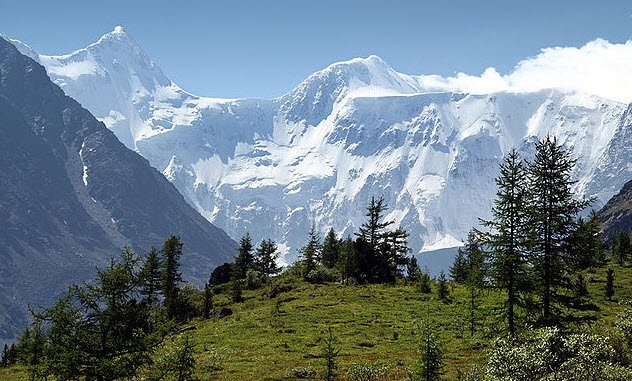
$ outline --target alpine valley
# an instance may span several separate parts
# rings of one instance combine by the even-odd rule
[[[575,193],[583,197],[595,197],[594,209],[602,207],[632,176],[632,140],[632,107],[593,95],[553,89],[521,93],[470,94],[448,91],[429,85],[428,77],[400,74],[375,55],[336,63],[310,76],[291,91],[274,99],[213,99],[190,94],[171,81],[123,28],[118,27],[87,47],[63,56],[43,56],[18,41],[13,41],[20,51],[42,64],[53,81],[100,120],[129,148],[139,153],[168,178],[196,210],[236,240],[248,231],[256,242],[269,236],[277,240],[287,262],[295,260],[311,225],[322,233],[331,227],[344,236],[353,233],[364,217],[365,207],[371,196],[383,196],[389,207],[387,217],[410,230],[409,242],[415,253],[458,246],[479,218],[489,218],[499,166],[507,150],[515,146],[528,158],[535,140],[551,133],[577,157]]]

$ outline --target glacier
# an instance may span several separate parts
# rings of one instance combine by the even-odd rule
[[[363,221],[367,201],[373,196],[383,196],[389,207],[386,217],[410,231],[409,243],[414,253],[457,247],[481,218],[488,218],[496,190],[495,179],[504,154],[516,146],[527,158],[532,154],[534,141],[551,133],[571,151],[577,162],[573,175],[577,182],[574,190],[579,197],[595,197],[594,209],[602,206],[632,175],[632,142],[626,139],[632,126],[629,105],[594,95],[559,89],[471,94],[428,87],[428,77],[399,74],[377,55],[333,64],[307,78],[290,92],[274,99],[215,99],[190,94],[171,81],[123,28],[118,27],[87,47],[63,56],[46,56],[13,39],[20,50],[43,64],[52,80],[99,119],[129,148],[138,152],[171,181],[194,208],[236,240],[248,231],[255,241],[270,237],[278,242],[286,262],[295,260],[311,225],[324,234],[331,226],[342,238],[352,234]]]

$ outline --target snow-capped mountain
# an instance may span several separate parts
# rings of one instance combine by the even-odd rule
[[[579,196],[596,196],[598,209],[632,176],[631,156],[623,154],[632,144],[626,137],[631,126],[622,119],[627,105],[590,95],[552,89],[528,93],[471,94],[439,92],[424,87],[424,77],[398,73],[377,56],[336,63],[312,75],[287,94],[271,100],[236,100],[207,98],[191,95],[171,82],[120,26],[88,47],[64,56],[41,56],[22,45],[22,51],[38,58],[54,81],[113,130],[123,143],[147,158],[152,166],[163,172],[202,215],[237,239],[248,230],[255,240],[270,237],[280,241],[289,261],[295,257],[312,223],[322,232],[331,227],[343,235],[351,234],[363,220],[365,206],[372,195],[384,196],[389,206],[389,218],[409,229],[411,245],[416,252],[458,245],[480,218],[487,218],[496,189],[494,181],[503,155],[515,145],[528,154],[535,138],[553,133],[579,158],[575,173]]]

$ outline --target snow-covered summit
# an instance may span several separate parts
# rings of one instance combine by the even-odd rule
[[[115,132],[122,142],[139,153],[172,181],[192,206],[236,240],[248,231],[254,239],[276,238],[289,260],[295,258],[312,223],[323,232],[331,227],[344,236],[353,232],[364,219],[364,207],[371,196],[384,196],[389,206],[389,218],[409,229],[411,246],[415,252],[450,246],[465,238],[469,229],[478,223],[478,217],[488,218],[496,189],[494,181],[504,154],[514,146],[529,154],[534,138],[549,134],[557,135],[579,160],[575,172],[577,194],[597,197],[597,207],[613,195],[632,174],[629,156],[622,155],[632,143],[628,137],[631,127],[622,116],[626,105],[588,94],[553,89],[514,93],[465,94],[457,91],[432,92],[442,89],[424,76],[413,76],[397,72],[376,55],[333,64],[309,76],[292,91],[273,100],[215,99],[191,95],[170,81],[122,28],[116,28],[94,44],[65,56],[39,56],[52,79]]]

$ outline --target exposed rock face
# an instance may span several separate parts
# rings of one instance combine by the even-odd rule
[[[159,246],[171,234],[179,235],[185,244],[183,268],[186,279],[202,283],[207,279],[213,267],[233,257],[236,245],[224,232],[212,225],[187,204],[175,187],[143,158],[120,143],[114,134],[50,80],[44,68],[32,59],[22,54],[11,44],[0,37],[0,169],[0,340],[10,340],[26,321],[26,306],[49,305],[69,284],[91,278],[97,265],[102,265],[112,256],[117,256],[125,244],[143,254],[152,246]]]

